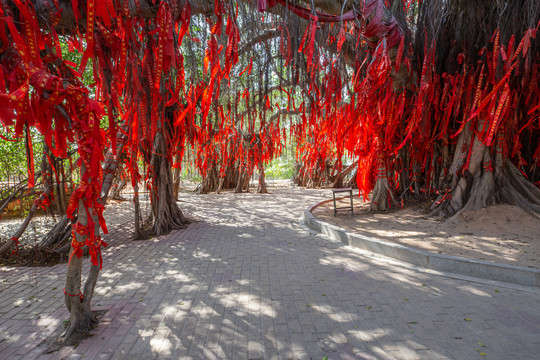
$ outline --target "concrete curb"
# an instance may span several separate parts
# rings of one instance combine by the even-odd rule
[[[388,242],[354,233],[322,221],[316,218],[312,213],[314,208],[333,200],[329,199],[319,203],[304,211],[304,222],[307,227],[353,247],[379,254],[428,269],[444,272],[448,272],[480,278],[507,282],[520,285],[540,287],[540,270],[524,267],[471,259],[448,255],[436,254]]]

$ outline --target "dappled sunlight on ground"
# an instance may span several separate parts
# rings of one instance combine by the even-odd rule
[[[314,209],[313,214],[320,220],[359,234],[431,252],[529,267],[540,268],[540,219],[536,219],[517,207],[506,205],[498,205],[472,213],[465,213],[444,222],[428,217],[421,211],[412,207],[381,214],[367,214],[367,203],[363,203],[361,198],[355,197],[355,215],[345,214],[333,215],[333,202],[328,202]]]
[[[220,195],[181,194],[179,204],[186,215],[198,219],[187,228],[147,241],[131,241],[129,236],[116,232],[109,236],[109,247],[104,250],[104,266],[94,300],[94,308],[107,310],[92,336],[77,346],[63,349],[56,357],[91,358],[98,353],[110,358],[277,359],[322,358],[327,355],[329,359],[476,358],[475,344],[480,341],[487,346],[485,352],[493,359],[505,359],[510,354],[517,354],[522,358],[531,358],[540,346],[540,299],[538,294],[519,291],[505,286],[480,284],[433,275],[377,259],[321,236],[313,236],[301,228],[297,221],[305,208],[324,199],[326,190],[272,189],[273,194],[267,195],[225,193]],[[0,318],[6,321],[30,302],[26,300],[33,291],[33,273],[18,270],[6,286],[0,287],[0,300],[18,301],[19,307],[5,309]],[[26,325],[31,333],[47,333],[54,319],[66,319],[67,313],[61,304],[63,296],[57,294],[57,298],[47,297],[49,311],[42,326],[36,323]],[[48,295],[52,286],[62,290],[63,271],[37,275],[37,282]],[[5,322],[0,324],[0,336],[6,339],[0,346],[12,347],[18,344],[17,331]],[[15,280],[27,284],[21,296]],[[523,345],[517,351],[510,346],[517,342]]]

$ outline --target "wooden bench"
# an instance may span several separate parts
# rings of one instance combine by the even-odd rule
[[[346,188],[332,189],[333,196],[334,212],[334,216],[336,216],[338,211],[350,211],[352,216],[353,212],[353,203],[352,188],[348,187],[350,188]],[[337,200],[341,199],[349,197],[350,199],[350,206],[337,207],[336,202],[336,200]],[[348,193],[348,195],[340,197],[336,199],[336,195],[342,193]]]

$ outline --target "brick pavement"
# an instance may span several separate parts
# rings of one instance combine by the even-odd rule
[[[298,225],[298,219],[307,206],[330,196],[326,190],[272,189],[273,194],[182,195],[180,205],[185,212],[202,220],[181,231],[149,241],[129,241],[130,223],[114,228],[107,240],[110,245],[104,252],[105,265],[98,282],[93,308],[107,311],[92,336],[75,347],[64,347],[60,352],[45,354],[41,341],[62,325],[68,314],[63,304],[62,291],[66,268],[65,264],[43,269],[21,268],[0,268],[0,359],[323,359],[324,355],[331,359],[534,359],[540,352],[540,291],[493,282],[487,283],[431,274],[404,265],[370,256],[321,236],[311,235]]]

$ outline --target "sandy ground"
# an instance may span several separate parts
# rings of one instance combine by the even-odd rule
[[[333,202],[328,202],[314,209],[313,213],[318,219],[355,232],[383,240],[432,252],[535,268],[540,268],[540,219],[531,216],[519,208],[509,205],[497,205],[476,212],[468,213],[441,222],[437,219],[427,218],[420,208],[409,207],[391,212],[379,214],[369,214],[367,210],[369,205],[356,196],[354,202],[354,215],[339,213],[336,218],[333,213]],[[343,199],[341,206],[347,205]]]

